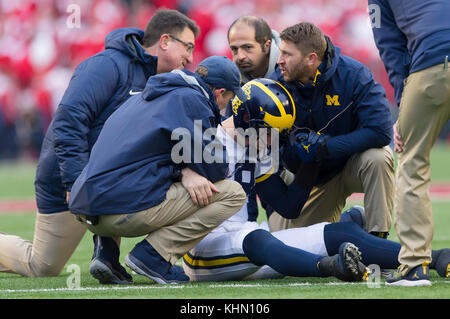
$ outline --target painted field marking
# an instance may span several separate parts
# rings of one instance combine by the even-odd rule
[[[189,285],[157,285],[157,284],[146,286],[132,286],[110,287],[83,287],[71,289],[67,288],[54,288],[32,289],[10,289],[0,290],[0,294],[5,293],[31,293],[54,292],[73,292],[96,291],[101,291],[134,290],[168,289],[174,289],[211,288],[268,288],[283,287],[318,286],[318,285],[325,286],[336,286],[359,285],[366,285],[366,282],[359,282],[355,283],[345,282],[315,283],[304,282],[306,283],[273,284],[212,284],[207,286]]]

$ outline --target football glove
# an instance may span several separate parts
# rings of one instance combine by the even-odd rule
[[[305,163],[321,163],[325,160],[328,153],[326,145],[327,135],[314,132],[315,131],[308,132],[304,132],[300,131],[290,136],[290,142],[291,146],[294,146],[296,155],[297,155],[298,159]]]

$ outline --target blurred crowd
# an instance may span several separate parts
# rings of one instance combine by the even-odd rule
[[[393,102],[393,92],[373,40],[368,17],[367,2],[359,0],[318,0],[314,1],[300,0],[118,0],[0,0],[0,159],[15,159],[21,157],[36,159],[39,155],[42,139],[75,68],[80,62],[104,49],[104,37],[115,28],[131,26],[143,29],[156,9],[162,7],[177,9],[192,18],[201,27],[201,34],[196,41],[193,68],[204,58],[211,55],[225,55],[231,57],[226,35],[229,26],[239,15],[252,14],[264,18],[274,30],[281,31],[286,27],[301,21],[309,21],[320,27],[344,53],[366,64],[372,71],[376,80],[385,87],[389,100]]]

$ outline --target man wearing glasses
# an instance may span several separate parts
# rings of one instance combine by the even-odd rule
[[[195,46],[193,43],[189,42],[188,43],[172,35],[169,35],[171,39],[172,39],[181,43],[189,54],[193,54],[193,53]]]
[[[72,185],[88,161],[93,146],[106,120],[129,97],[140,93],[144,88],[150,76],[183,68],[192,61],[195,38],[200,30],[194,22],[177,10],[158,10],[149,22],[145,31],[134,28],[117,29],[108,34],[105,40],[105,50],[82,62],[75,71],[45,137],[37,168],[35,185],[36,197],[38,209],[33,243],[14,235],[0,234],[0,271],[7,271],[30,277],[58,276],[86,232],[86,227],[75,220],[69,211],[68,205]],[[131,277],[119,263],[119,238],[116,239],[94,236],[94,253],[90,269],[91,274],[102,283],[131,283]]]

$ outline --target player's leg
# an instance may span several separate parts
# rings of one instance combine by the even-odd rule
[[[444,248],[437,250],[432,250],[431,254],[432,260],[429,266],[430,269],[435,269],[441,277],[449,278],[450,274],[450,248]],[[361,228],[366,232],[365,225],[366,225],[365,212],[364,208],[360,206],[353,206],[347,210],[343,212],[343,213],[339,222],[353,222],[357,224]],[[345,238],[341,240],[345,240]]]
[[[362,263],[366,265],[373,264],[377,264],[384,268],[396,268],[398,265],[397,258],[400,248],[400,244],[370,235],[354,222],[342,222],[340,223],[322,223],[306,227],[284,230],[272,233],[287,245],[299,248],[312,253],[331,256],[338,253],[340,245],[345,242],[350,242],[356,245],[362,253]]]
[[[311,253],[301,249],[287,245],[266,230],[259,229],[251,232],[244,238],[243,245],[243,250],[250,261],[259,266],[268,265],[279,273],[289,276],[306,277],[323,277],[334,276],[342,280],[349,281],[361,281],[366,271],[365,267],[360,261],[360,256],[357,247],[350,243],[343,243],[335,256],[330,257]]]
[[[226,222],[214,230],[204,238],[193,248],[183,256],[183,267],[185,272],[189,277],[191,281],[233,281],[242,280],[256,272],[260,267],[253,264],[245,254],[242,247],[242,243],[246,235],[250,232],[261,227],[256,222],[238,223],[234,222],[228,223]]]
[[[272,233],[272,235],[281,241],[286,245],[297,248],[316,255],[323,256],[328,256],[323,238],[323,227],[328,223],[319,223],[314,225],[306,227],[293,228],[280,230]],[[263,265],[258,271],[247,278],[248,279],[274,279],[281,278],[284,276],[269,266]]]
[[[445,249],[433,250],[432,251],[432,260],[429,266],[431,270],[432,269],[435,269],[440,276],[446,278],[450,278],[450,248],[443,248]]]
[[[69,211],[57,213],[47,214],[37,213],[36,217],[34,239],[33,243],[18,236],[4,234],[0,234],[0,264],[10,272],[16,273],[28,277],[40,277],[55,276],[59,275],[64,266],[75,250],[84,235],[86,231],[86,227],[82,224],[78,222]]]
[[[353,222],[359,225],[363,230],[367,231],[366,224],[366,218],[365,211],[364,207],[358,205],[354,205],[342,213],[341,217],[339,221],[340,222]]]
[[[259,266],[268,265],[281,274],[290,276],[307,277],[319,277],[321,274],[317,266],[320,260],[323,256],[316,255],[297,248],[286,245],[275,237],[270,232],[263,230],[255,230],[250,233],[244,238],[243,245],[243,250],[248,258],[255,264]]]
[[[342,242],[350,242],[356,245],[362,253],[362,261],[365,265],[376,264],[382,268],[393,269],[398,267],[399,265],[397,258],[401,247],[399,243],[374,236],[363,230],[360,226],[353,222],[328,223],[324,228],[323,237],[328,254],[335,254]]]

